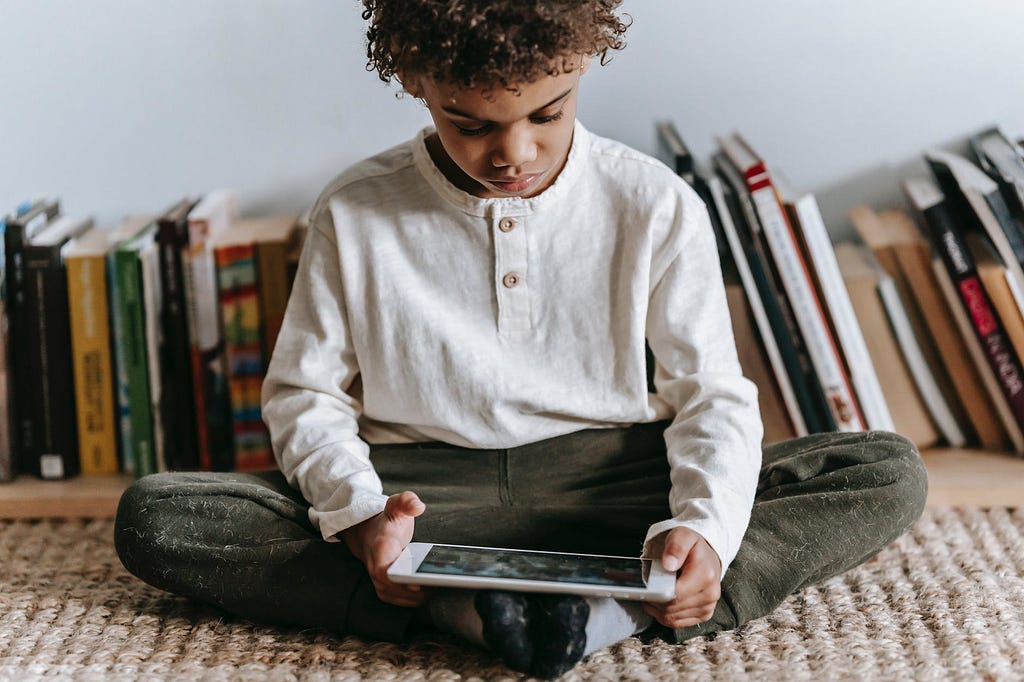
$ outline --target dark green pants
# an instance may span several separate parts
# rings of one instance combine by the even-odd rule
[[[114,541],[125,568],[151,585],[214,605],[256,622],[324,627],[340,633],[396,641],[406,638],[412,611],[379,602],[362,564],[351,555],[344,543],[324,541],[308,521],[306,501],[277,472],[255,473],[162,473],[140,479],[123,494],[117,516]],[[661,423],[609,430],[589,430],[508,450],[469,450],[436,443],[371,447],[371,458],[388,494],[408,489],[421,496],[428,510],[416,522],[415,540],[613,554],[638,555],[649,524],[667,518],[669,479]],[[914,445],[894,434],[875,432],[862,434],[823,434],[766,446],[750,524],[738,554],[723,579],[723,594],[712,621],[677,633],[679,639],[717,630],[730,629],[771,612],[792,591],[859,565],[909,528],[922,513],[927,486],[924,468]]]

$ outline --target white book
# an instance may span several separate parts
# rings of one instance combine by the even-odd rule
[[[1009,437],[1015,452],[1024,455],[1024,435],[1018,425],[1003,393],[1001,386],[992,369],[977,337],[972,323],[964,310],[958,294],[941,258],[935,257],[932,261],[932,268],[940,288],[959,329],[987,393],[991,396],[1000,422]]]
[[[231,190],[218,190],[208,194],[195,206],[188,216],[189,247],[183,258],[186,274],[186,298],[188,307],[190,339],[194,348],[205,350],[215,348],[220,342],[219,313],[217,298],[216,271],[212,243],[214,237],[227,230],[231,222],[238,217],[238,194]]]
[[[709,180],[709,187],[719,215],[721,224],[755,320],[771,366],[797,437],[808,435],[808,430],[772,329],[737,231],[724,196],[721,180],[712,176]]]
[[[834,325],[839,344],[846,359],[854,389],[859,399],[869,429],[892,431],[896,428],[890,410],[885,400],[879,380],[869,353],[835,257],[834,249],[814,195],[806,194],[793,203],[810,257],[812,266],[816,272],[830,317]]]

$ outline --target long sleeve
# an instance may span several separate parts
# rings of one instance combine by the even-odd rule
[[[665,435],[671,474],[670,509],[674,517],[651,526],[644,544],[650,556],[660,556],[654,540],[673,527],[684,526],[702,535],[719,555],[724,572],[735,556],[749,520],[760,469],[762,426],[758,409],[756,386],[741,375],[713,232],[706,209],[695,200],[682,205],[680,237],[668,252],[661,272],[652,271],[653,287],[648,308],[647,335],[656,361],[655,384],[658,396],[674,410],[675,416]]]
[[[368,445],[358,435],[358,421],[362,405],[346,392],[359,374],[343,298],[337,246],[329,228],[315,220],[309,228],[283,324],[262,389],[262,409],[280,469],[292,486],[297,487],[311,504],[310,519],[326,539],[332,539],[335,534],[382,511],[385,503],[381,482],[370,462]],[[329,211],[322,212],[321,219],[329,222]]]

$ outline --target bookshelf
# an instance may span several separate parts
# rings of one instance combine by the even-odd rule
[[[1005,454],[969,449],[932,449],[923,454],[929,476],[928,505],[937,507],[948,506],[981,508],[992,507],[1016,507],[1024,503],[1024,459]],[[131,482],[131,477],[118,475],[85,477],[63,481],[44,481],[23,475],[13,482],[0,485],[0,520],[48,518],[113,518],[120,494]]]

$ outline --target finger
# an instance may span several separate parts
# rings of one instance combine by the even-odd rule
[[[680,624],[684,622],[690,625],[707,621],[713,616],[717,602],[711,602],[694,607],[678,609],[674,608],[660,608],[654,605],[649,608],[645,605],[645,611],[660,623],[669,627],[686,627]]]
[[[677,595],[682,596],[689,594],[696,594],[704,591],[720,581],[719,566],[716,556],[712,556],[713,551],[705,545],[701,544],[693,548],[683,565],[676,582]]]
[[[415,493],[411,491],[404,491],[404,492],[392,495],[388,499],[385,505],[384,514],[391,520],[395,520],[400,517],[415,517],[421,515],[425,510],[425,505]]]
[[[705,613],[709,614],[713,612],[718,600],[704,601],[694,605],[678,607],[670,607],[662,610],[662,615],[675,618],[697,616]]]
[[[686,584],[677,583],[676,596],[673,600],[659,604],[667,611],[682,608],[691,608],[706,603],[716,602],[721,597],[721,585],[717,580],[713,580],[704,587],[689,588]]]
[[[378,596],[382,602],[405,608],[418,608],[426,602],[425,598],[420,593],[413,597],[402,595],[397,595],[386,592],[378,592]]]
[[[426,600],[427,594],[422,591],[409,589],[411,586],[381,581],[373,581],[375,590],[382,601],[402,606],[409,606],[414,607],[422,605]]]
[[[672,601],[658,602],[651,602],[647,612],[653,614],[655,612],[664,614],[676,612],[690,608],[699,608],[704,605],[717,603],[722,594],[722,587],[716,583],[698,593],[682,592]]]
[[[662,556],[662,563],[665,570],[673,572],[684,566],[686,560],[694,546],[700,538],[697,534],[682,528],[677,528],[670,531],[666,539],[664,550]]]
[[[691,627],[706,622],[708,619],[695,618],[677,619],[662,618],[664,619],[658,619],[658,622],[666,627],[673,629],[681,629]]]

